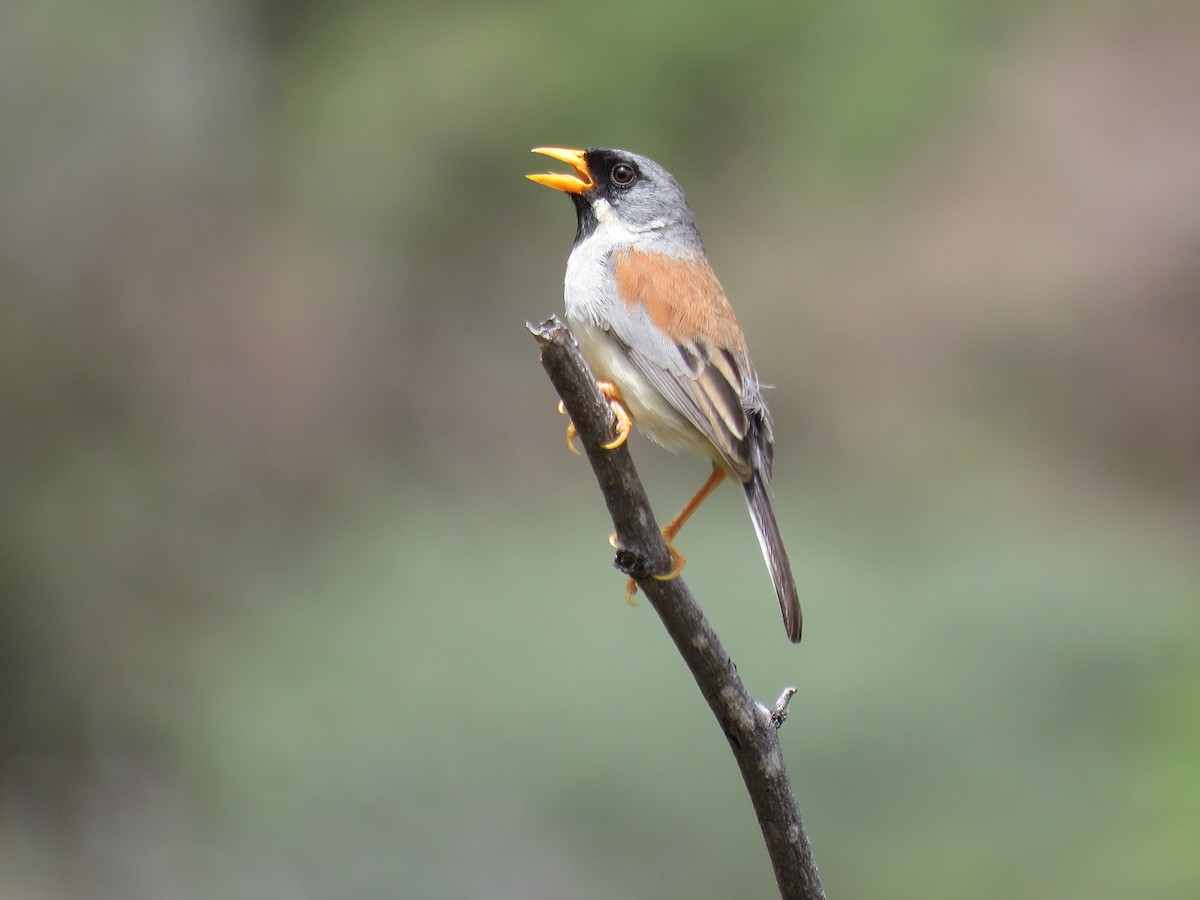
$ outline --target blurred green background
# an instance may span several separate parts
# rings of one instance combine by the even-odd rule
[[[827,890],[834,897],[1195,898],[1200,879],[1200,92],[1200,6],[1184,2],[667,3],[52,2],[7,4],[0,23],[0,751],[0,898],[671,898],[771,896],[770,866],[728,749],[649,607],[626,608],[605,540],[610,528],[587,465],[565,453],[562,420],[523,323],[561,309],[561,275],[575,225],[569,202],[521,178],[545,166],[530,146],[625,146],[661,160],[683,183],[771,392],[777,427],[777,506],[806,606],[805,644],[789,647],[740,496],[722,490],[682,536],[691,583],[759,699],[798,686],[783,741]],[[636,439],[633,450],[661,514],[671,514],[707,474]]]

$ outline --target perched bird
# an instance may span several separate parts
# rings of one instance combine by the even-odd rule
[[[795,582],[768,494],[773,455],[772,424],[742,332],[727,297],[709,263],[684,192],[674,178],[656,162],[625,150],[538,148],[533,151],[570,165],[574,173],[531,174],[527,178],[570,195],[577,214],[577,230],[565,275],[565,309],[568,323],[617,416],[619,436],[609,449],[620,445],[628,434],[630,417],[649,438],[667,449],[712,460],[712,475],[664,532],[675,562],[673,572],[655,578],[676,578],[685,560],[672,543],[684,523],[727,475],[742,484],[751,518],[780,603],[788,638],[801,640],[802,618]],[[627,601],[637,588],[631,578]]]

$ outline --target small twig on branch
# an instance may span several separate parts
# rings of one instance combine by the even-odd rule
[[[788,707],[793,696],[797,693],[797,689],[793,687],[787,687],[783,692],[773,708],[770,712],[772,722],[777,731],[786,720],[788,712]]]
[[[772,711],[750,696],[734,665],[682,578],[659,582],[648,574],[668,571],[672,560],[626,446],[604,451],[601,445],[613,441],[615,420],[569,330],[556,316],[541,324],[527,326],[541,346],[541,361],[577,430],[622,543],[615,564],[634,578],[662,621],[723,730],[740,769],[763,834],[782,898],[789,900],[824,900],[824,894],[790,781],[777,732],[784,719],[795,688],[786,689]]]

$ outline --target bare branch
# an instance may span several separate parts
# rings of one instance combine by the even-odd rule
[[[538,326],[527,326],[541,346],[541,361],[571,418],[594,471],[622,546],[617,555],[616,566],[634,577],[665,626],[725,734],[740,769],[762,831],[782,898],[789,900],[823,900],[824,894],[789,778],[777,731],[785,716],[794,688],[787,689],[772,711],[751,698],[734,665],[682,578],[659,582],[649,574],[670,571],[670,555],[626,446],[607,451],[600,446],[613,440],[615,420],[568,328],[555,317]]]

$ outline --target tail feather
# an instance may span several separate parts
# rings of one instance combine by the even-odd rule
[[[788,637],[793,642],[801,641],[802,617],[797,588],[779,530],[765,482],[760,472],[755,471],[750,481],[743,484],[752,521],[778,597]]]

